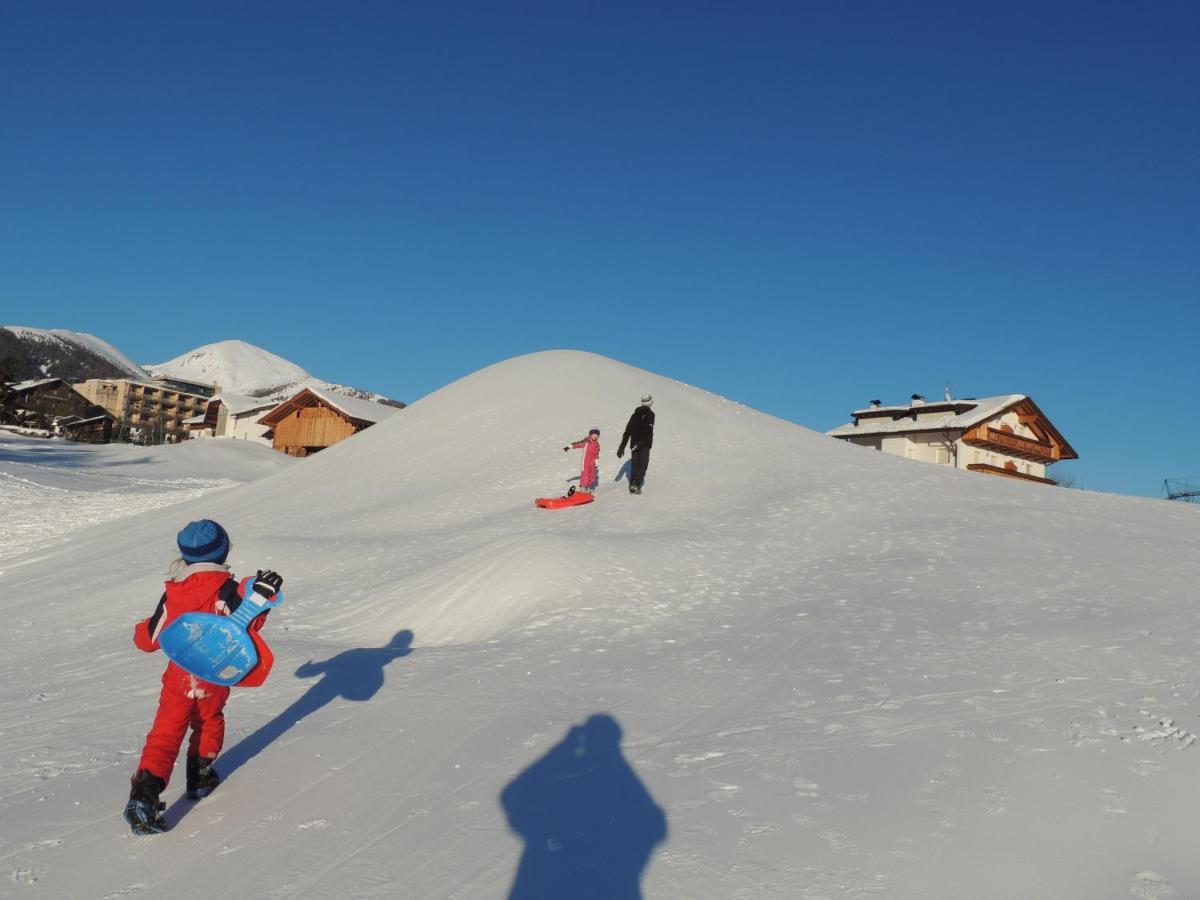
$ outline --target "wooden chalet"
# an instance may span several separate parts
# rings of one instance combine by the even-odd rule
[[[16,384],[13,389],[19,421],[28,423],[39,422],[47,431],[60,433],[68,440],[96,443],[107,443],[112,441],[114,419],[101,406],[97,405],[64,380],[53,378]]]
[[[305,457],[342,441],[399,411],[396,407],[311,388],[305,388],[259,418],[259,424],[267,426],[273,449],[298,457]]]
[[[70,441],[88,443],[108,443],[112,442],[115,421],[112,416],[102,410],[99,414],[85,418],[64,420],[60,423],[59,428],[64,438]]]
[[[884,407],[878,400],[852,413],[853,421],[827,433],[832,436],[859,445],[904,457],[978,472],[1047,484],[1057,483],[1046,475],[1048,467],[1061,460],[1079,458],[1076,452],[1031,398],[1021,395],[929,402],[915,394],[909,404]]]
[[[90,400],[61,378],[53,378],[21,383],[12,387],[16,407],[26,413],[41,416],[51,423],[58,419],[69,417],[83,417],[93,405]]]

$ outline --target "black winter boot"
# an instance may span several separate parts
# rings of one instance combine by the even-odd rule
[[[141,835],[158,833],[168,830],[161,813],[165,805],[158,799],[166,784],[164,780],[144,769],[138,771],[132,779],[130,796],[124,811],[124,817],[134,833]]]
[[[186,794],[191,799],[198,799],[208,796],[220,783],[220,776],[213,767],[213,760],[206,757],[188,756],[186,762]]]

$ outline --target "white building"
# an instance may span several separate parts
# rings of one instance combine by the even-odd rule
[[[228,405],[228,417],[225,427],[225,436],[234,439],[251,440],[269,447],[273,443],[268,435],[269,428],[258,421],[262,416],[277,405],[278,401],[267,401],[261,398],[235,398],[230,394]]]
[[[243,396],[227,392],[214,397],[209,403],[205,413],[187,421],[191,438],[226,438],[254,441],[271,447],[271,440],[267,436],[268,428],[257,421],[261,416],[278,405],[278,401]]]
[[[928,402],[916,394],[908,405],[884,406],[878,401],[852,413],[853,421],[828,432],[830,436],[906,458],[1024,480],[1054,484],[1046,475],[1047,467],[1062,459],[1078,459],[1078,455],[1032,400],[1026,396],[1019,394],[995,397]]]

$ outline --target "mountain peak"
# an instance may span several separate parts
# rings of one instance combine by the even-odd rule
[[[306,370],[271,352],[241,340],[231,339],[204,345],[165,362],[145,367],[155,375],[218,384],[223,391],[247,395],[255,395],[302,382],[312,377]]]
[[[155,376],[219,385],[222,393],[275,400],[287,398],[305,386],[378,402],[389,400],[383,395],[317,379],[301,367],[268,350],[239,339],[229,339],[203,345],[165,362],[147,366],[147,370]],[[404,405],[390,400],[390,405]]]

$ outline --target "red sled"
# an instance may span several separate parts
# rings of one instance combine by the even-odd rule
[[[545,509],[556,509],[586,504],[592,502],[594,498],[593,494],[585,491],[577,491],[572,494],[553,498],[539,498],[535,500],[535,506]]]

